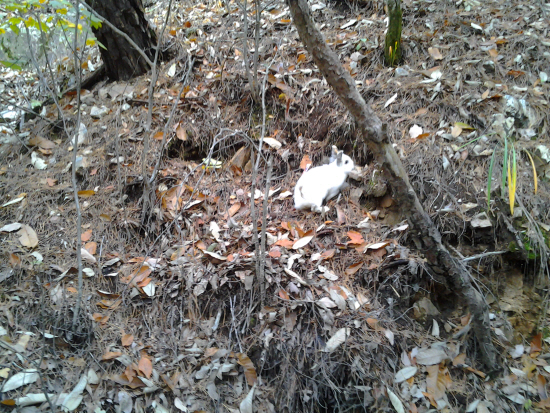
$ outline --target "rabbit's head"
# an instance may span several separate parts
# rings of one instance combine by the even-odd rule
[[[353,161],[350,157],[346,155],[341,150],[337,152],[335,159],[331,165],[335,165],[338,169],[340,169],[348,175],[353,171],[354,167],[355,166]]]

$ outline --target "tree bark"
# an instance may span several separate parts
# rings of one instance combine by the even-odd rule
[[[86,0],[87,4],[102,17],[109,20],[116,28],[125,33],[144,51],[151,61],[154,59],[154,53],[157,42],[156,35],[145,17],[141,0]],[[99,49],[106,68],[106,74],[112,80],[127,80],[145,73],[150,69],[149,65],[136,49],[123,37],[106,24],[104,22],[100,29],[92,29],[96,37],[106,48]]]
[[[356,120],[364,142],[373,154],[376,162],[381,166],[385,176],[392,189],[394,199],[401,208],[409,224],[410,234],[436,272],[445,274],[451,284],[466,301],[472,314],[472,324],[474,333],[480,348],[482,361],[492,374],[499,370],[496,359],[496,351],[492,343],[488,307],[482,295],[472,286],[470,274],[464,264],[452,256],[442,243],[441,235],[429,216],[423,209],[409,180],[407,174],[386,133],[386,127],[360,95],[351,76],[344,68],[336,55],[327,45],[322,35],[315,25],[307,5],[307,0],[289,0],[290,10],[295,25],[302,41],[326,80],[332,87],[340,99]]]

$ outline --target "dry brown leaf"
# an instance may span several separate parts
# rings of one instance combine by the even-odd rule
[[[96,192],[93,190],[81,190],[83,191],[78,191],[78,196],[84,198],[91,197],[91,196],[95,195]]]
[[[241,203],[239,202],[237,202],[231,206],[228,211],[228,215],[231,217],[233,217],[238,211],[241,207]]]
[[[133,335],[129,334],[123,334],[121,340],[121,342],[124,347],[128,347],[129,346],[133,343],[134,337]]]
[[[164,135],[163,131],[159,131],[152,137],[156,140],[162,140]]]
[[[363,266],[363,262],[357,262],[348,267],[345,271],[346,274],[351,276],[352,275],[354,274]]]
[[[362,244],[364,241],[362,234],[356,231],[349,231],[348,230],[347,235],[351,240],[348,244]]]
[[[392,204],[393,206],[393,200],[391,196],[387,194],[382,198],[382,199],[380,202],[380,206],[385,208],[389,208]]]
[[[324,259],[330,259],[334,257],[336,249],[331,249],[326,251],[325,250],[322,254],[321,252],[321,257]]]
[[[336,206],[337,216],[337,222],[340,226],[345,224],[346,222],[346,217],[343,211],[339,205]]]
[[[246,379],[249,386],[253,386],[257,380],[257,374],[254,366],[251,360],[246,354],[242,353],[237,353],[238,361],[239,365],[243,366]]]
[[[85,244],[83,248],[91,254],[93,255],[96,253],[97,247],[97,243],[92,241]]]
[[[287,248],[289,248],[293,246],[295,242],[288,239],[281,239],[279,240],[272,245],[277,246],[281,246]]]
[[[92,229],[89,229],[81,234],[81,240],[82,242],[86,242],[90,240],[92,233]]]
[[[542,351],[542,333],[540,333],[535,336],[534,336],[532,341],[531,343],[530,354],[534,354],[533,353]]]
[[[142,356],[138,364],[138,367],[141,372],[148,378],[150,378],[152,373],[153,367],[152,369],[152,364],[151,360],[147,357],[146,356]]]
[[[548,399],[548,395],[546,389],[546,381],[545,377],[540,374],[537,374],[537,388],[539,396],[542,400]]]
[[[426,386],[427,384],[426,391],[433,395],[435,400],[438,400],[444,397],[445,393],[445,388],[441,384],[440,377],[440,368],[438,363],[434,365],[426,366],[426,370],[428,374],[426,378]]]
[[[72,293],[76,293],[79,291],[74,287],[69,286],[68,288],[67,286],[67,291],[71,292]]]
[[[108,352],[103,355],[102,358],[103,361],[111,360],[121,356],[122,354],[123,353],[118,351],[116,352]]]
[[[219,349],[220,348],[214,347],[210,347],[206,349],[204,353],[204,357],[210,357],[214,355]]]
[[[46,182],[49,187],[53,187],[55,184],[56,186],[57,180],[50,178],[46,178]]]
[[[492,58],[496,58],[498,56],[498,52],[496,48],[492,48],[494,49],[490,49],[489,48],[488,53]]]
[[[507,74],[513,76],[515,78],[519,77],[520,76],[525,75],[525,72],[520,70],[511,70],[507,72]]]
[[[307,166],[308,165],[312,165],[312,162],[309,156],[306,153],[302,159],[300,164],[300,168],[303,170],[305,170]]]
[[[284,299],[285,300],[289,300],[290,298],[288,294],[285,290],[281,289],[280,288],[278,293],[280,298]]]
[[[438,48],[429,47],[428,50],[429,54],[431,55],[434,60],[442,60],[443,58],[442,54],[441,53]]]
[[[281,253],[280,249],[276,246],[274,248],[273,246],[269,252],[269,256],[273,258],[279,258],[281,257]]]
[[[366,320],[369,327],[376,331],[378,331],[380,328],[379,324],[377,319],[371,318],[367,318]]]
[[[457,367],[456,366],[465,364],[466,360],[466,354],[464,353],[459,353],[453,360],[453,366]]]
[[[187,141],[187,134],[186,129],[181,126],[181,124],[177,127],[176,131],[176,135],[179,140],[183,141]]]
[[[14,268],[20,265],[21,265],[21,260],[19,256],[13,253],[10,253],[9,256],[9,263],[12,268]]]
[[[17,233],[20,237],[19,238],[19,242],[24,246],[28,248],[35,248],[38,244],[38,240],[36,232],[29,226],[23,223],[21,227]]]

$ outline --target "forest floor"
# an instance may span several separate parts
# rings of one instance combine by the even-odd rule
[[[191,6],[174,10],[165,41],[174,58],[162,64],[153,99],[153,126],[149,153],[144,153],[150,74],[125,82],[102,82],[82,95],[82,121],[87,130],[77,148],[77,181],[82,218],[83,302],[78,332],[72,329],[77,296],[77,216],[71,179],[77,103],[75,94],[67,94],[15,133],[5,126],[0,142],[0,383],[4,408],[25,412],[68,410],[94,412],[328,412],[409,411],[476,412],[545,411],[550,407],[547,383],[550,377],[547,305],[550,226],[550,141],[549,137],[550,5],[524,1],[436,2],[403,1],[403,62],[395,69],[382,64],[386,14],[378,2],[351,5],[310,2],[318,26],[353,77],[363,97],[383,121],[423,205],[437,225],[449,250],[466,262],[476,285],[491,307],[491,335],[499,352],[500,374],[488,376],[479,358],[467,308],[442,275],[434,272],[407,233],[408,226],[365,148],[353,121],[324,80],[301,43],[284,2],[276,1],[262,11],[258,74],[264,102],[253,103],[243,58],[253,61],[254,8],[249,17],[249,51],[242,50],[243,12],[232,2],[226,7]],[[293,209],[292,188],[307,164],[320,165],[334,144],[355,160],[356,168],[343,195],[330,201],[327,216]],[[4,93],[13,103],[40,97],[37,78],[22,72],[4,72]],[[259,282],[254,234],[263,230],[266,238],[265,297]],[[141,170],[144,159],[148,178],[158,166],[152,205],[142,215],[144,187]],[[166,9],[161,1],[147,15],[161,28]],[[259,168],[255,173],[249,149],[257,147],[265,127]],[[58,121],[58,107],[64,112],[65,128]],[[515,183],[515,200],[508,195]]]

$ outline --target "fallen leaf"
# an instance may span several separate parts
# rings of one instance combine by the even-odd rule
[[[179,140],[183,141],[187,141],[187,134],[186,129],[181,126],[181,124],[177,127],[176,131],[176,135]]]
[[[533,353],[542,351],[542,333],[540,333],[533,337],[531,344],[530,353],[530,354],[534,354]]]
[[[330,353],[337,349],[340,345],[346,341],[350,334],[351,330],[350,328],[341,328],[328,340],[323,351]]]
[[[151,361],[148,357],[142,356],[138,364],[138,367],[141,372],[148,378],[150,378],[153,370]]]
[[[163,131],[159,131],[152,137],[156,140],[162,140],[164,135]]]
[[[279,248],[275,246],[276,247],[271,248],[268,255],[273,258],[280,258],[281,256],[281,252]]]
[[[434,60],[442,60],[443,58],[442,54],[441,53],[438,48],[429,47],[428,50],[429,54],[431,55]]]
[[[302,159],[300,164],[300,168],[305,171],[308,166],[309,164],[311,167],[312,163],[312,162],[309,156],[306,153]]]
[[[133,343],[134,337],[133,335],[129,334],[123,334],[121,340],[121,342],[124,347],[128,347],[129,346]]]
[[[93,255],[96,253],[97,247],[97,243],[95,242],[89,242],[84,245],[84,249]]]
[[[19,238],[19,242],[24,246],[28,248],[35,248],[38,244],[38,240],[36,232],[29,226],[25,224],[21,224],[21,228],[18,232]]]
[[[248,385],[252,386],[256,383],[257,379],[257,374],[254,365],[250,359],[246,354],[242,353],[237,353],[238,361],[239,365],[243,366],[245,375]]]
[[[525,75],[525,72],[520,70],[511,70],[507,72],[507,74],[513,76],[515,78],[519,77],[520,76]]]
[[[294,243],[292,248],[295,250],[302,248],[308,244],[313,238],[314,237],[313,235],[309,235],[299,239],[299,240]]]
[[[364,241],[362,234],[358,232],[354,231],[349,231],[348,230],[347,235],[351,240],[348,244],[362,244]]]
[[[363,262],[359,261],[361,262],[357,262],[348,267],[345,271],[346,274],[350,276],[354,274],[363,266]]]
[[[90,240],[92,233],[92,229],[89,229],[81,234],[81,240],[82,242],[86,242]]]
[[[103,355],[102,358],[103,361],[111,360],[121,356],[122,354],[122,352],[117,351],[115,352],[108,352]]]
[[[96,192],[93,190],[81,190],[83,191],[78,191],[78,196],[84,198],[91,197],[91,196],[95,195]]]
[[[321,255],[322,258],[327,260],[333,258],[335,254],[336,249],[329,249],[331,250],[324,251]]]
[[[39,373],[34,369],[28,369],[15,374],[2,386],[2,392],[5,393],[12,390],[16,389],[24,385],[33,383],[37,381],[39,377]]]
[[[18,255],[14,254],[15,253],[10,253],[9,256],[9,263],[12,268],[14,268],[20,265],[21,265],[21,260]]]
[[[229,216],[232,217],[236,214],[241,207],[241,203],[240,202],[236,202],[229,208],[228,213]]]
[[[280,288],[278,293],[280,298],[284,299],[285,300],[289,300],[290,298],[288,294],[285,290],[281,289]]]

